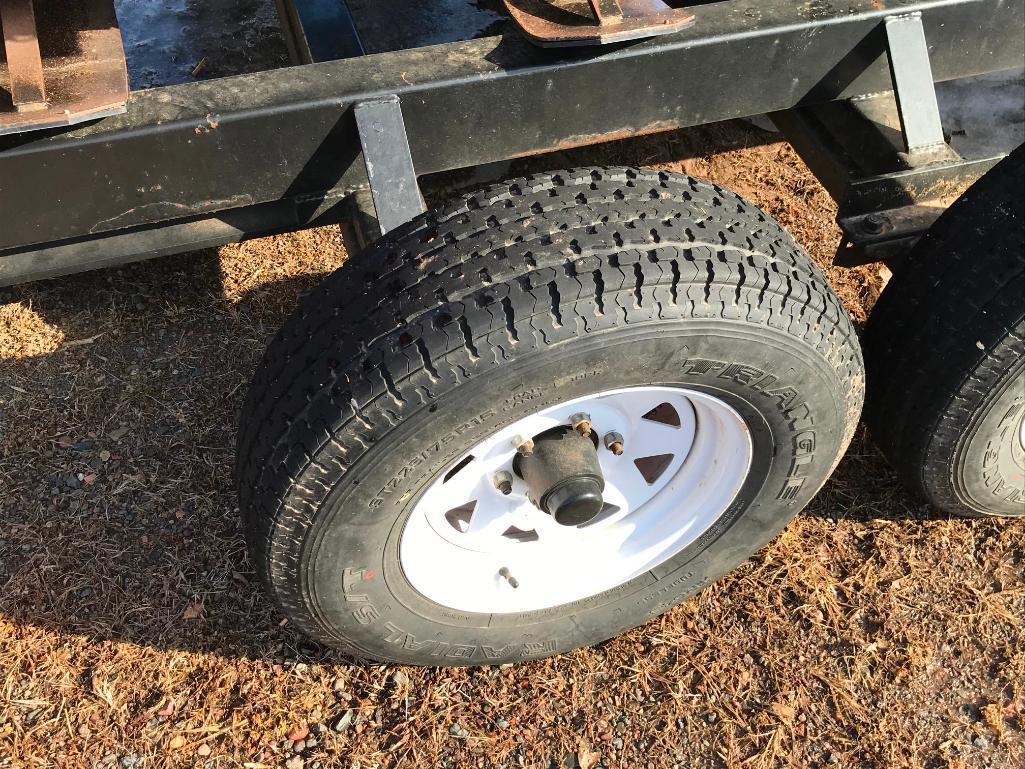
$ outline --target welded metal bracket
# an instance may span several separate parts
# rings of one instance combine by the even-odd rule
[[[67,0],[44,2],[37,0],[0,0],[0,26],[3,32],[0,60],[0,135],[71,125],[124,112],[130,95],[125,55],[113,0]]]
[[[695,14],[686,9],[674,8],[662,0],[505,0],[506,10],[531,41],[542,47],[560,47],[608,44],[674,33],[694,23]]]
[[[43,68],[32,0],[0,0],[0,25],[2,29],[10,82],[11,101],[15,110],[23,112],[47,108],[47,103]]]
[[[946,150],[947,145],[944,137],[921,13],[917,12],[886,17],[884,22],[891,73],[906,152],[910,156],[922,155]]]
[[[399,98],[393,95],[357,103],[354,108],[365,164],[381,234],[386,233],[411,220],[426,210],[421,196],[413,163]]]

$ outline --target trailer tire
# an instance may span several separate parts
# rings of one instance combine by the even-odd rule
[[[1001,162],[962,195],[937,221],[911,252],[882,294],[868,321],[864,338],[868,383],[865,419],[877,445],[908,486],[945,513],[971,517],[983,515],[1018,516],[1025,514],[1025,203],[1021,192],[1025,187],[1025,145]]]
[[[494,664],[543,657],[610,638],[661,613],[733,568],[773,537],[825,482],[852,436],[862,406],[863,364],[853,325],[821,272],[786,232],[749,202],[721,188],[680,175],[628,168],[595,168],[523,178],[471,194],[406,224],[359,254],[306,297],[271,344],[254,377],[241,418],[237,468],[241,509],[251,557],[271,596],[293,624],[321,642],[371,660],[428,665]],[[479,559],[470,548],[429,550],[463,534],[418,528],[423,501],[452,478],[476,494],[499,493],[466,471],[487,458],[467,455],[475,445],[516,456],[506,432],[523,420],[563,418],[572,404],[593,399],[596,450],[609,478],[627,477],[631,440],[621,458],[598,442],[609,403],[646,409],[644,397],[681,404],[674,420],[658,407],[638,420],[636,452],[644,450],[645,431],[688,429],[689,450],[681,448],[676,474],[630,487],[653,496],[630,513],[638,532],[644,505],[662,504],[658,526],[690,505],[708,520],[679,537],[666,557],[615,583],[622,564],[567,546],[559,559],[527,558],[527,573],[474,575]],[[698,443],[725,456],[684,501],[672,485],[713,464],[698,465]],[[515,502],[550,543],[579,530],[555,525],[541,512]],[[435,590],[459,593],[450,601],[431,600]],[[514,606],[515,610],[476,611],[477,606]],[[601,525],[619,526],[614,509]],[[514,526],[500,535],[519,540]]]

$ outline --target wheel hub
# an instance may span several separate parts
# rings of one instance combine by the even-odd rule
[[[599,514],[605,504],[602,495],[605,485],[594,441],[571,427],[560,426],[533,437],[533,449],[530,453],[517,455],[513,462],[514,472],[528,484],[528,499],[542,511],[552,516],[557,523],[566,526],[578,526],[587,524]]]

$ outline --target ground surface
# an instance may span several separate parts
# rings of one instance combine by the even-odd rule
[[[738,571],[649,625],[598,647],[514,668],[443,671],[359,665],[303,642],[268,604],[253,580],[240,535],[231,476],[236,414],[258,355],[302,291],[345,260],[341,231],[324,230],[67,278],[0,292],[0,767],[308,767],[658,767],[999,767],[1025,766],[1025,522],[946,520],[907,495],[861,432],[832,479],[805,513]],[[826,266],[838,241],[831,201],[787,146],[754,129],[733,124],[653,137],[532,161],[539,168],[597,161],[659,165],[715,179],[765,206]],[[882,284],[877,268],[828,271],[855,320],[862,323]]]

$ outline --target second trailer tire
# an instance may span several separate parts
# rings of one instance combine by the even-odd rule
[[[1025,197],[1025,144],[980,179],[943,214],[911,252],[881,296],[866,326],[865,347],[869,381],[866,420],[874,439],[906,484],[940,510],[958,516],[1025,516]]]
[[[672,173],[614,168],[578,170],[520,179],[467,195],[402,227],[360,254],[307,296],[270,346],[254,378],[240,426],[238,475],[241,505],[252,559],[276,603],[297,626],[319,641],[374,660],[427,665],[494,664],[542,657],[610,638],[655,617],[735,567],[777,533],[826,481],[852,436],[863,400],[863,368],[856,332],[821,272],[786,232],[749,202],[716,186]],[[546,459],[568,446],[585,459],[578,472]],[[544,495],[524,480],[563,473]],[[591,420],[589,442],[570,428],[583,413]],[[532,460],[517,452],[526,437],[536,440]]]

